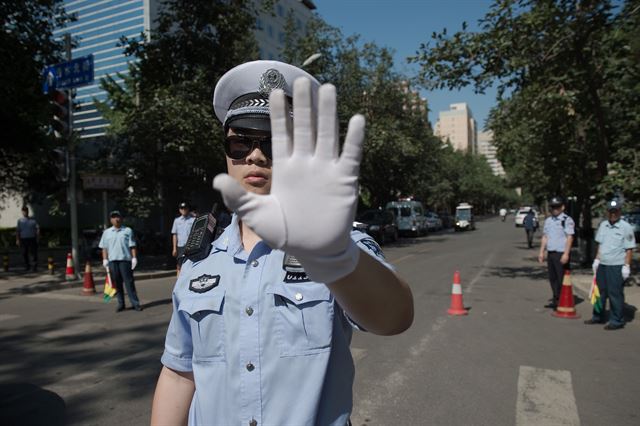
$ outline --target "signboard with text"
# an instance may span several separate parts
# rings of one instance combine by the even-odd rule
[[[50,90],[57,89],[63,90],[94,83],[94,59],[93,55],[87,55],[69,61],[46,67],[43,72],[43,91],[46,95]]]
[[[83,175],[82,178],[84,190],[85,189],[112,190],[121,190],[125,188],[126,180],[124,175]]]

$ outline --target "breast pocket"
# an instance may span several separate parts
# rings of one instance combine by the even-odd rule
[[[225,352],[225,331],[223,315],[224,301],[224,290],[220,289],[214,289],[212,293],[183,300],[180,305],[179,310],[188,316],[191,329],[191,334],[193,346],[193,362],[221,361],[224,360]]]
[[[327,287],[323,284],[307,282],[298,284],[294,283],[278,283],[267,288],[267,294],[273,295],[273,304],[272,308],[276,317],[276,337],[281,348],[281,356],[296,356],[313,354],[330,350],[331,345],[334,308],[333,297]]]

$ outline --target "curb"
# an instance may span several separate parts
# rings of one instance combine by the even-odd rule
[[[84,287],[82,278],[77,280],[69,281],[59,281],[59,280],[40,283],[31,287],[16,287],[8,289],[3,293],[8,294],[31,294],[64,289]],[[169,271],[159,271],[136,274],[134,278],[137,282],[138,281],[175,276],[176,274],[175,270]]]

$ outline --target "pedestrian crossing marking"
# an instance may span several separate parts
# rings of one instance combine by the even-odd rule
[[[42,292],[44,293],[39,293],[27,295],[27,297],[36,298],[52,299],[57,300],[78,301],[100,303],[104,303],[104,299],[103,299],[101,294],[97,295],[88,296],[68,294],[52,292]]]
[[[19,315],[9,314],[0,314],[0,321],[10,320],[21,317]]]
[[[524,366],[520,366],[518,381],[518,393],[516,409],[516,426],[576,426],[580,425],[570,372],[565,370],[553,370]]]

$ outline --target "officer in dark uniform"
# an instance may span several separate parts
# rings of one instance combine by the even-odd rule
[[[549,278],[552,294],[552,299],[545,307],[554,309],[557,307],[565,270],[568,270],[570,266],[570,252],[573,242],[575,231],[575,223],[571,217],[564,212],[564,202],[562,198],[558,196],[554,196],[549,201],[549,207],[551,215],[545,219],[538,261],[543,264],[546,253]]]

